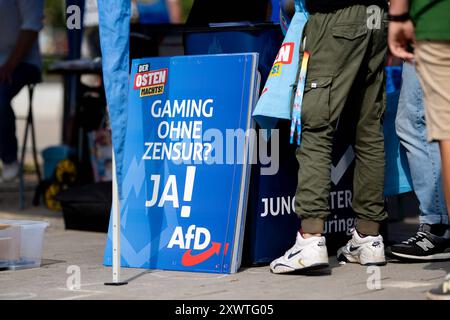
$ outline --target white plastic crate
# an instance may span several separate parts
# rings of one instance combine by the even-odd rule
[[[5,268],[15,270],[29,268],[40,267],[41,263],[41,259],[45,229],[49,226],[49,223],[44,221],[7,220],[0,220],[0,268]]]

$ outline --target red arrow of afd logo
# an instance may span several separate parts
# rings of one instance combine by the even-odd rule
[[[218,255],[220,251],[221,245],[221,243],[213,242],[212,241],[212,246],[207,250],[201,253],[195,255],[191,255],[192,249],[190,249],[186,252],[184,254],[181,261],[183,266],[187,266],[187,267],[196,265],[205,261],[211,257],[215,254]]]

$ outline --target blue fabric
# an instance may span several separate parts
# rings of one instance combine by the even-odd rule
[[[131,4],[130,0],[124,0],[112,3],[107,1],[98,1],[99,13],[99,22],[104,84],[110,117],[112,133],[112,141],[116,160],[117,178],[119,193],[119,197],[122,198],[122,180],[123,174],[122,169],[124,144],[127,124],[127,120],[129,69],[129,44],[130,24]]]
[[[139,1],[137,3],[137,7],[139,15],[139,22],[145,24],[151,24],[170,23],[170,18],[168,10],[166,3],[166,0],[157,0],[150,3]]]
[[[384,192],[386,196],[394,195],[412,191],[412,185],[409,167],[405,151],[401,146],[396,133],[395,122],[397,111],[401,85],[401,76],[402,68],[398,66],[389,66],[385,68],[386,74],[386,110],[383,123],[385,152],[385,185]]]
[[[425,120],[423,100],[423,93],[416,72],[415,67],[409,63],[405,63],[403,69],[403,81],[396,119],[396,130],[402,146],[406,151],[406,155],[409,164],[412,180],[412,184],[420,205],[420,223],[434,224],[441,223],[448,224],[448,217],[442,187],[441,162],[438,142],[428,143],[427,138],[426,122]]]
[[[385,68],[386,74],[386,93],[388,94],[393,93],[400,90],[402,81],[402,67],[400,66],[389,66]]]
[[[398,90],[387,94],[386,109],[383,122],[385,153],[385,185],[384,192],[385,196],[389,196],[408,192],[412,190],[411,178],[409,172],[409,168],[406,156],[405,151],[401,146],[395,130],[395,119],[397,111],[398,102],[400,91]]]
[[[271,0],[271,4],[272,8],[271,16],[270,20],[275,23],[279,23],[280,21],[280,0]]]
[[[276,125],[279,119],[291,119],[291,100],[298,70],[300,66],[299,55],[299,50],[301,43],[303,29],[308,18],[308,14],[304,6],[303,0],[296,0],[296,12],[292,20],[285,38],[277,58],[283,55],[281,49],[285,54],[287,49],[292,54],[292,58],[290,62],[283,61],[280,63],[275,62],[267,80],[261,96],[254,110],[253,117],[262,128],[267,129],[273,129]]]

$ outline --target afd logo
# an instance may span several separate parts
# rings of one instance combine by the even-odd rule
[[[180,249],[189,249],[182,255],[182,265],[188,267],[197,265],[206,261],[215,255],[219,255],[222,247],[221,243],[211,241],[211,236],[208,228],[198,227],[194,225],[189,225],[185,234],[181,226],[177,226],[167,247],[170,249],[177,246]],[[228,243],[225,243],[223,255],[225,256],[228,249]],[[193,254],[193,250],[201,252]]]

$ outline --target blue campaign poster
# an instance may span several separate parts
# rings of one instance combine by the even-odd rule
[[[241,259],[249,171],[248,138],[247,132],[251,127],[251,113],[255,102],[258,85],[257,66],[259,56],[255,53],[241,54],[192,56],[153,58],[134,60],[131,68],[128,113],[124,156],[121,207],[121,266],[128,267],[222,273],[232,273],[238,270]],[[112,265],[112,229],[110,225],[104,259],[104,265]]]

